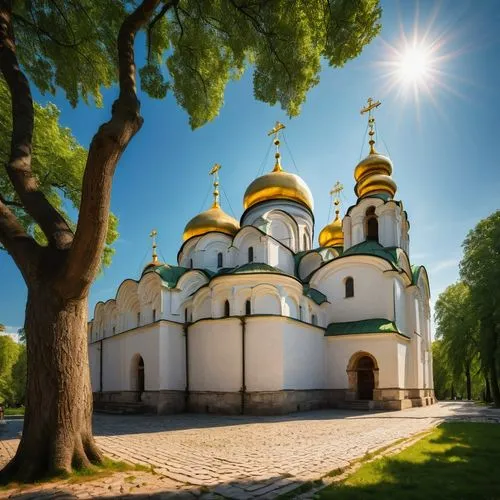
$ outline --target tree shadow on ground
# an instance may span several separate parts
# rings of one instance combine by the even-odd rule
[[[475,499],[500,499],[500,425],[484,423],[459,423],[451,422],[443,424],[435,431],[436,437],[424,439],[400,454],[365,464],[355,473],[343,483],[335,485],[323,491],[320,496],[321,500],[355,500],[376,499],[405,500],[437,499],[444,500]]]
[[[329,409],[299,412],[276,416],[227,415],[213,414],[200,414],[188,413],[165,415],[136,415],[94,414],[94,436],[114,436],[209,428],[227,427],[240,425],[291,422],[379,419],[418,420],[431,419],[460,420],[483,420],[500,421],[500,410],[477,406],[473,403],[452,401],[429,407],[424,416],[416,414],[411,410],[407,410],[391,412],[381,411],[358,411],[339,409]],[[7,429],[0,429],[0,440],[16,438],[22,429],[23,420],[8,420]],[[452,415],[443,416],[443,407],[451,411]]]

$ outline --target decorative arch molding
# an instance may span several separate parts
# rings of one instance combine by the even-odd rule
[[[393,266],[384,259],[370,255],[358,255],[348,255],[339,257],[331,261],[326,262],[311,275],[309,282],[310,286],[314,288],[318,288],[322,280],[326,279],[333,273],[335,273],[347,267],[350,267],[354,264],[367,266],[376,268],[382,273],[394,270]]]
[[[287,246],[293,250],[297,250],[300,245],[299,236],[299,228],[295,219],[281,209],[271,209],[263,215],[263,218],[268,221],[267,233],[284,245]]]
[[[248,246],[259,244],[262,238],[266,236],[263,232],[254,226],[248,225],[241,228],[235,236],[233,240],[232,245],[238,249],[246,248]]]
[[[185,242],[181,247],[177,255],[177,259],[178,265],[189,268],[189,261],[192,257],[194,249],[198,242],[201,238],[201,236],[197,236],[190,239]]]
[[[411,284],[412,276],[412,272],[410,262],[408,256],[405,251],[399,248],[396,251],[398,260],[398,264],[405,272]]]
[[[302,279],[304,279],[310,275],[321,266],[324,262],[322,255],[316,251],[311,251],[302,258],[299,263],[298,269],[299,277]]]
[[[182,301],[191,295],[195,293],[204,286],[208,284],[209,279],[205,273],[201,271],[197,270],[192,270],[184,274],[179,280],[176,288],[180,290],[180,300]]]
[[[161,308],[161,297],[162,281],[160,276],[153,272],[149,272],[142,277],[138,285],[138,294],[141,306],[150,306],[158,310]]]
[[[138,283],[135,281],[130,279],[126,279],[120,286],[117,292],[116,299],[118,309],[121,313],[132,310],[139,310],[140,303],[138,293]]]

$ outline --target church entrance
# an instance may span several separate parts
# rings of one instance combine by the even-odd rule
[[[373,391],[375,387],[374,369],[375,367],[372,358],[368,356],[363,356],[358,360],[356,368],[357,378],[357,399],[362,400],[373,400]]]

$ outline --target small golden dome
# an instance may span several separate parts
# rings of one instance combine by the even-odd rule
[[[339,216],[338,211],[334,220],[329,224],[323,228],[319,235],[318,239],[320,247],[343,246],[344,240],[342,228],[342,221]]]
[[[372,149],[369,155],[358,163],[355,169],[354,174],[356,182],[355,189],[355,193],[358,198],[374,194],[386,194],[393,198],[396,192],[397,187],[393,179],[390,177],[392,173],[392,163],[390,159]]]
[[[233,236],[237,233],[240,228],[238,221],[224,212],[216,202],[210,209],[209,209],[197,215],[189,221],[185,227],[183,235],[183,242],[193,237],[202,235],[213,231],[220,232]]]
[[[306,206],[312,211],[314,204],[312,194],[309,188],[303,179],[297,175],[283,171],[278,164],[273,171],[254,180],[248,187],[245,192],[243,205],[245,210],[260,202],[276,199],[284,199],[298,202]]]

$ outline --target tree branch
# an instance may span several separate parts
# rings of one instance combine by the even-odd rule
[[[67,296],[77,297],[86,294],[99,269],[106,238],[108,226],[112,180],[117,163],[132,138],[139,130],[143,121],[140,115],[140,105],[136,93],[136,67],[134,57],[134,44],[136,33],[148,23],[160,3],[160,0],[143,0],[141,4],[124,20],[120,29],[117,42],[119,71],[119,82],[120,90],[118,99],[113,103],[111,120],[101,126],[91,142],[83,179],[81,203],[75,237],[66,264],[65,280],[59,285]],[[172,0],[164,4],[170,9],[178,0]]]
[[[15,42],[12,21],[12,2],[8,0],[0,0],[0,69],[9,88],[12,100],[12,132],[10,156],[6,169],[13,186],[26,210],[39,225],[45,234],[50,245],[60,249],[65,249],[71,244],[73,237],[72,232],[62,216],[52,206],[38,187],[38,183],[31,169],[33,126],[34,128],[34,114],[33,103],[28,80],[20,69],[15,50]]]
[[[25,230],[14,215],[4,203],[0,199],[0,242],[13,258],[16,264],[20,270],[27,283],[33,274],[33,271],[37,265],[38,259],[35,258],[40,251],[40,247],[31,236],[27,234]]]

